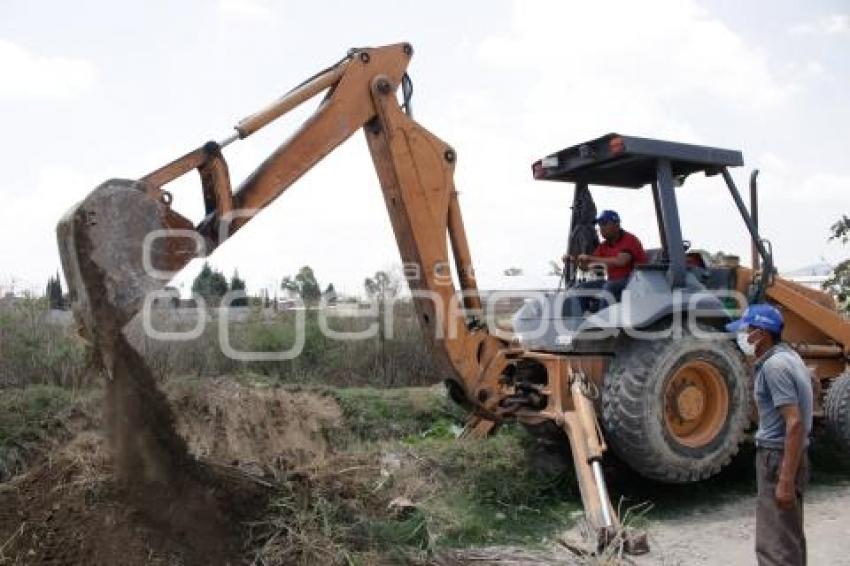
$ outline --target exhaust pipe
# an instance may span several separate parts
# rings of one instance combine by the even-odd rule
[[[752,221],[757,233],[758,233],[758,193],[757,178],[759,174],[759,169],[754,169],[751,174],[750,179],[750,214]],[[754,240],[751,244],[751,262],[753,273],[759,271],[761,262],[758,248]]]

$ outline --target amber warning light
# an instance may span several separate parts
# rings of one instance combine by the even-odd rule
[[[610,139],[608,145],[609,152],[614,155],[619,154],[623,152],[625,148],[625,143],[622,137],[617,136]]]
[[[547,169],[556,168],[559,163],[558,156],[549,156],[534,163],[532,167],[533,171],[533,175],[535,179],[543,179],[547,177]]]
[[[543,168],[542,162],[543,161],[539,160],[534,163],[532,167],[533,173],[533,177],[536,179],[540,179],[545,178],[545,171]]]

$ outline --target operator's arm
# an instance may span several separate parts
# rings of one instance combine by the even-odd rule
[[[787,509],[793,508],[796,500],[796,479],[802,456],[805,438],[805,429],[802,421],[800,409],[797,403],[778,407],[785,421],[785,439],[784,450],[775,493],[775,498],[778,506]]]

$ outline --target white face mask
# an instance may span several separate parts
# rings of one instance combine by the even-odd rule
[[[748,342],[748,333],[743,332],[738,334],[737,335],[737,344],[739,348],[746,356],[751,357],[755,357],[756,348],[756,344]]]

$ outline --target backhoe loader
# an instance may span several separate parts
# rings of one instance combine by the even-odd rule
[[[576,183],[571,234],[588,233],[588,185],[652,186],[663,244],[650,264],[636,269],[626,291],[640,308],[626,309],[626,301],[593,312],[563,313],[564,301],[579,290],[577,269],[567,265],[567,287],[529,302],[514,317],[514,333],[499,333],[486,324],[453,177],[457,156],[455,149],[414,121],[411,115],[411,84],[406,71],[414,50],[408,43],[351,50],[342,60],[305,81],[266,108],[238,122],[234,133],[218,142],[211,141],[137,180],[112,179],[102,184],[64,216],[57,229],[61,257],[76,317],[85,336],[100,347],[107,370],[114,365],[107,343],[139,312],[146,300],[194,258],[209,255],[331,151],[360,129],[366,138],[404,265],[416,266],[408,279],[415,311],[434,356],[443,369],[450,395],[474,414],[465,434],[485,435],[497,424],[512,419],[535,429],[553,430],[569,443],[587,521],[605,545],[622,527],[607,492],[601,464],[608,442],[623,460],[647,477],[673,482],[695,481],[717,472],[736,450],[749,419],[748,371],[729,337],[717,330],[737,306],[717,296],[716,289],[738,290],[754,299],[765,298],[783,306],[788,324],[786,335],[807,358],[824,390],[838,391],[833,418],[846,432],[850,386],[844,373],[850,348],[850,326],[836,314],[828,296],[776,278],[768,252],[726,169],[743,163],[740,153],[611,134],[551,155],[533,165],[535,178]],[[723,175],[764,264],[759,268],[697,266],[683,244],[674,189],[675,180],[698,172]],[[319,94],[325,93],[315,113],[233,191],[222,151]],[[173,210],[166,184],[194,170],[199,172],[206,215],[196,223]],[[681,319],[694,320],[701,332],[650,340],[633,339],[636,329],[666,333]],[[640,541],[629,540],[626,549],[640,551]]]

